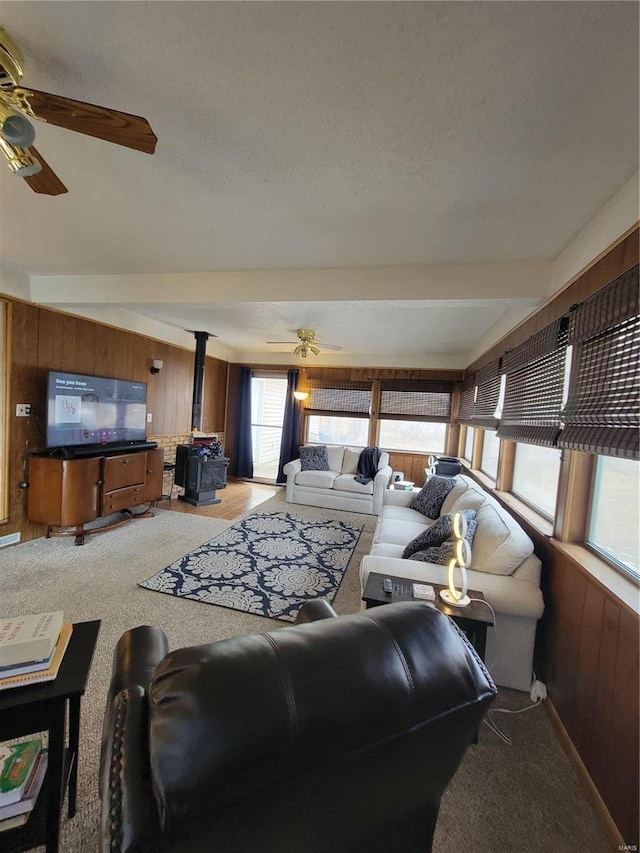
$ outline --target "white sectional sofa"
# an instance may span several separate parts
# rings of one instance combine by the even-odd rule
[[[493,497],[466,475],[458,475],[440,510],[441,515],[463,509],[477,510],[477,527],[472,544],[472,559],[468,573],[468,588],[481,591],[495,611],[496,625],[487,631],[486,663],[495,681],[499,685],[525,691],[530,689],[537,620],[542,616],[544,605],[540,585],[541,562],[533,552],[533,543],[515,520]],[[401,558],[405,546],[435,521],[408,506],[417,493],[388,490],[378,519],[370,554],[363,558],[360,569],[362,589],[370,572],[406,578],[424,583],[446,584],[447,566]]]
[[[377,515],[382,507],[383,499],[392,475],[388,452],[381,452],[377,473],[371,482],[364,484],[356,482],[355,477],[361,449],[335,445],[327,445],[327,451],[329,470],[302,470],[301,459],[296,459],[286,464],[283,469],[286,476],[286,502]]]

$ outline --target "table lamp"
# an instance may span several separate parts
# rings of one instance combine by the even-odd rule
[[[470,599],[467,593],[468,586],[467,581],[466,567],[470,565],[471,559],[471,548],[465,537],[467,530],[467,519],[459,512],[454,514],[453,523],[453,533],[456,538],[455,551],[455,556],[449,561],[447,575],[448,588],[440,591],[440,597],[447,605],[462,608],[470,605]],[[454,576],[456,567],[460,569],[461,579],[461,590],[456,589]]]

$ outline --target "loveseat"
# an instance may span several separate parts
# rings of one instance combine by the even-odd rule
[[[441,799],[497,690],[470,644],[444,615],[416,603],[401,603],[339,618],[326,601],[311,601],[301,607],[295,626],[168,652],[167,637],[158,627],[142,626],[127,631],[117,643],[104,720],[100,766],[101,850],[105,853],[366,853],[388,853],[393,850],[430,852]]]
[[[356,481],[357,470],[361,449],[352,448],[339,445],[326,446],[329,470],[303,470],[303,466],[300,458],[287,463],[283,469],[286,476],[286,502],[378,515],[382,506],[384,495],[392,475],[388,452],[381,451],[377,472],[369,483],[363,484]]]
[[[459,475],[451,480],[454,485],[442,502],[439,517],[462,510],[470,510],[477,524],[471,544],[471,562],[467,572],[469,588],[483,593],[495,612],[495,626],[487,631],[486,663],[495,682],[499,685],[525,691],[530,690],[537,620],[542,616],[544,605],[540,585],[541,562],[533,552],[533,543],[513,517],[487,492],[468,476]],[[371,571],[388,576],[403,577],[422,583],[447,584],[447,553],[437,562],[423,562],[425,554],[419,552],[408,558],[401,557],[407,545],[437,521],[409,507],[418,492],[387,490],[377,524],[370,553],[361,560],[360,575],[362,590]],[[437,554],[437,550],[428,552],[426,556]]]

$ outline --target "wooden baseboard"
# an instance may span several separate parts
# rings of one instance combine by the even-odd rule
[[[610,814],[607,807],[564,726],[560,717],[551,700],[548,699],[543,703],[553,727],[560,740],[562,746],[574,767],[596,814],[601,821],[605,831],[611,840],[612,849],[624,849],[625,842]]]

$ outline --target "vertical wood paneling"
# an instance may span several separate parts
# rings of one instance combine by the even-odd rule
[[[573,739],[576,725],[573,709],[575,694],[575,687],[580,641],[580,634],[586,589],[586,581],[583,575],[574,569],[573,571],[565,571],[560,602],[556,602],[557,613],[562,613],[562,619],[558,626],[557,645],[555,649],[556,661],[553,671],[556,677],[553,700],[567,730]]]
[[[610,790],[608,797],[611,812],[628,843],[638,844],[638,805],[639,799],[638,776],[639,735],[638,718],[638,685],[639,681],[638,656],[638,619],[627,610],[622,610],[620,616],[614,686],[615,707],[611,722],[611,734],[609,748],[610,761],[608,774]]]
[[[603,797],[607,802],[607,778],[610,762],[610,740],[611,722],[614,711],[615,694],[614,694],[620,614],[620,610],[612,601],[606,600],[603,613],[602,631],[599,640],[600,651],[592,728],[592,733],[599,733],[599,736],[593,737],[589,766],[590,774]]]
[[[574,744],[583,757],[586,763],[591,760],[594,743],[592,733],[595,700],[599,671],[600,645],[604,612],[605,596],[599,589],[590,584],[586,587],[580,637],[580,644],[576,669],[576,680],[574,704],[581,711],[576,715],[574,731]]]

